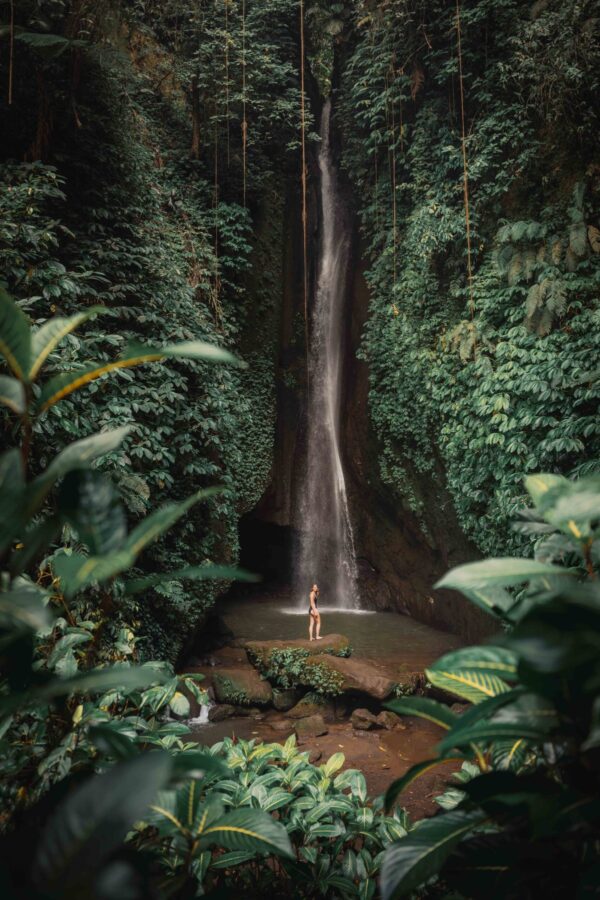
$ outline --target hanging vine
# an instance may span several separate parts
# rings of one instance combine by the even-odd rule
[[[242,70],[242,156],[243,178],[243,206],[246,207],[247,173],[247,141],[246,78],[246,0],[242,0],[242,27],[241,31],[242,45],[241,70]]]
[[[464,93],[462,54],[461,25],[459,0],[456,0],[456,26],[459,79],[459,89],[461,120],[461,142],[463,166],[463,191],[467,248],[467,273],[469,297],[469,309],[471,318],[473,322],[475,310],[473,287],[472,258],[471,229],[469,194],[468,166],[466,142]],[[476,353],[476,347],[474,343],[473,348],[474,356]],[[475,333],[472,338],[475,340]]]
[[[229,0],[224,0],[225,24],[225,49],[224,53],[225,75],[225,104],[226,126],[226,151],[227,165],[229,168],[230,162],[230,118],[229,95],[229,8],[228,10]]]
[[[307,387],[310,388],[309,364],[309,336],[308,313],[308,254],[307,231],[307,176],[305,122],[305,47],[304,20],[304,0],[300,0],[299,6],[300,12],[300,117],[301,139],[301,172],[302,206],[303,256],[303,293],[305,340]]]

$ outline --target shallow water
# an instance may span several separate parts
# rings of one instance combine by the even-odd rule
[[[350,641],[354,656],[378,659],[393,659],[406,664],[409,669],[421,669],[449,650],[461,645],[460,639],[454,635],[433,629],[411,618],[392,612],[358,611],[321,607],[321,634],[344,634]],[[308,614],[289,606],[289,599],[250,594],[245,597],[220,601],[216,609],[237,638],[255,640],[307,638],[308,634]]]

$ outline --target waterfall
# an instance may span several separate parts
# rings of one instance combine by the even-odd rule
[[[328,98],[323,108],[321,120],[321,142],[318,159],[320,174],[321,230],[317,283],[312,312],[308,368],[309,379],[306,458],[300,483],[297,503],[299,542],[296,561],[295,579],[299,605],[308,606],[308,595],[313,582],[320,583],[322,604],[340,608],[359,608],[355,551],[340,445],[340,425],[348,310],[344,309],[351,247],[349,219],[341,193],[330,140],[331,104]]]

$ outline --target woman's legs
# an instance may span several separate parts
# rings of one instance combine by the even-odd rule
[[[321,639],[320,635],[321,621],[320,615],[321,614],[317,613],[315,618],[316,620],[316,639],[319,640]]]
[[[313,641],[313,631],[315,620],[312,614],[310,612],[309,615],[309,640]]]

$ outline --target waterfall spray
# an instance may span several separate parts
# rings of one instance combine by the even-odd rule
[[[357,608],[359,604],[354,543],[340,447],[340,430],[345,333],[345,301],[351,241],[348,215],[340,191],[330,143],[331,105],[327,99],[322,112],[319,158],[322,223],[317,284],[313,310],[309,359],[310,388],[308,402],[307,444],[306,459],[297,507],[299,538],[295,578],[299,604],[308,606],[308,594],[312,583],[317,581],[321,587],[323,603],[340,608]]]

